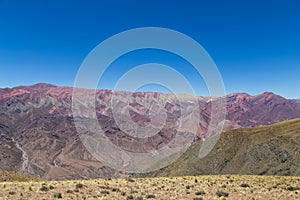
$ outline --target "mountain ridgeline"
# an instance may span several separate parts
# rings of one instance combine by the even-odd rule
[[[115,170],[105,166],[91,155],[86,149],[79,137],[75,127],[72,111],[72,97],[73,87],[59,87],[47,84],[37,84],[32,86],[21,86],[13,88],[6,88],[0,89],[0,169],[7,171],[14,171],[30,173],[45,179],[73,179],[107,177],[118,176]],[[161,171],[162,175],[235,173],[299,175],[299,171],[295,168],[299,162],[299,138],[296,131],[289,131],[290,125],[277,125],[252,129],[237,129],[268,125],[291,119],[300,118],[300,100],[290,100],[271,93],[266,93],[254,96],[242,93],[226,95],[227,111],[224,131],[234,130],[223,134],[212,152],[204,158],[206,165],[197,160],[194,154],[201,143],[191,147],[177,162]],[[149,117],[149,106],[152,99],[160,103],[166,111],[167,122],[158,134],[147,138],[135,138],[121,130],[114,119],[111,104],[112,93],[122,93],[106,90],[97,90],[95,96],[97,118],[107,137],[125,151],[142,152],[160,148],[171,141],[175,134],[174,127],[179,117],[180,110],[189,108],[191,95],[180,95],[181,103],[173,95],[150,92],[129,93],[128,100],[130,116],[135,123],[146,125],[151,121],[161,121],[160,115],[156,115],[155,119]],[[197,101],[199,117],[195,129],[198,130],[196,141],[200,141],[205,138],[208,125],[210,121],[211,102],[212,98],[208,97],[194,97]],[[123,114],[123,104],[118,104],[113,107],[117,113]],[[276,155],[273,160],[269,160],[268,153]],[[286,122],[293,125],[299,121]],[[175,167],[179,161],[182,165]],[[251,152],[244,155],[244,151]],[[278,162],[282,164],[276,168]],[[277,128],[283,131],[276,132]],[[257,163],[265,164],[262,167]],[[219,99],[216,96],[213,100]]]

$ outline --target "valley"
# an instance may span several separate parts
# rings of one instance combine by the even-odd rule
[[[298,100],[290,100],[271,93],[266,93],[256,96],[252,96],[242,93],[233,94],[226,96],[227,112],[224,131],[235,130],[226,134],[222,134],[220,142],[224,143],[216,157],[225,154],[211,168],[202,168],[200,163],[192,157],[186,160],[182,160],[194,149],[198,148],[201,143],[207,136],[207,130],[211,115],[211,100],[217,101],[218,97],[194,97],[186,95],[179,95],[179,100],[173,95],[149,92],[129,93],[115,93],[120,96],[128,95],[130,117],[134,122],[143,126],[153,120],[158,126],[164,115],[150,116],[153,99],[161,105],[165,111],[165,122],[159,133],[148,138],[137,138],[121,130],[114,118],[113,111],[122,116],[123,101],[118,103],[112,112],[111,101],[113,91],[107,90],[97,90],[96,95],[96,110],[98,122],[111,142],[127,151],[136,153],[147,152],[161,148],[170,142],[181,130],[177,129],[179,119],[184,127],[190,127],[191,122],[196,127],[192,127],[196,132],[193,146],[180,158],[180,162],[187,163],[192,168],[184,170],[180,167],[169,173],[167,168],[161,174],[180,175],[192,175],[226,173],[299,175],[299,171],[295,170],[296,161],[292,151],[296,152],[299,150],[291,149],[293,143],[295,149],[299,143],[297,134],[293,133],[293,139],[287,138],[289,135],[282,135],[266,134],[262,131],[260,135],[256,133],[255,140],[268,142],[273,139],[272,145],[262,151],[285,152],[284,147],[288,148],[287,162],[292,161],[290,169],[279,168],[274,171],[255,170],[251,168],[238,169],[234,167],[242,164],[235,161],[231,164],[233,151],[238,151],[237,146],[241,141],[245,141],[245,146],[248,145],[245,138],[249,137],[242,128],[258,127],[300,117],[300,104]],[[47,84],[38,84],[34,85],[0,89],[0,135],[1,139],[0,152],[0,169],[7,171],[18,171],[29,172],[43,179],[54,180],[97,178],[117,177],[122,175],[115,170],[106,166],[93,157],[83,144],[77,132],[72,115],[72,88],[66,87],[59,87]],[[188,110],[191,105],[188,100],[196,98],[199,108],[196,112],[198,118],[191,118],[187,115],[180,116],[180,110]],[[265,159],[258,149],[262,146],[257,146],[252,151],[249,161],[253,162],[257,159]],[[84,112],[89,107],[87,102],[80,112]],[[197,173],[193,172],[192,166],[198,164]],[[286,144],[282,142],[282,146],[276,147],[276,142],[286,141]],[[273,155],[273,162],[278,162],[278,155]],[[177,102],[181,99],[185,99],[181,102]],[[223,138],[235,134],[229,138]],[[88,91],[83,89],[83,93]],[[198,121],[185,120],[192,119]],[[222,158],[228,156],[226,160]],[[263,130],[259,128],[254,130]]]

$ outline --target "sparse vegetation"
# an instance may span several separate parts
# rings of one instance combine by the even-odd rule
[[[129,181],[127,182],[135,182],[134,179],[130,178],[126,179]]]
[[[218,197],[223,197],[221,196],[225,197],[228,197],[229,195],[229,193],[227,192],[221,191],[217,191],[216,194]]]
[[[36,181],[40,181],[42,180],[32,175],[28,174],[21,173],[17,172],[10,172],[4,171],[0,171],[0,182],[9,182],[16,181],[21,182]]]
[[[155,195],[153,194],[149,194],[145,197],[148,199],[153,198],[155,198]]]
[[[54,198],[62,198],[62,194],[60,193],[55,193],[54,196]]]
[[[121,192],[121,195],[124,196],[126,195],[126,192]]]
[[[239,186],[246,188],[250,187],[249,184],[245,183],[243,183]]]
[[[293,191],[300,190],[300,187],[298,187],[288,186],[286,189],[286,190],[291,191]],[[300,184],[299,183],[299,185],[300,185]]]
[[[203,198],[201,197],[197,197],[193,198],[193,200],[203,200]]]
[[[43,192],[49,191],[49,188],[47,186],[43,185],[42,186],[40,189],[40,191],[45,191]]]
[[[101,199],[130,200],[159,199],[169,199],[173,200],[182,199],[200,200],[207,199],[251,199],[255,198],[255,200],[264,199],[276,200],[279,199],[299,199],[300,195],[300,177],[276,176],[251,176],[229,175],[216,175],[212,176],[199,176],[195,177],[191,176],[181,177],[138,178],[132,178],[132,182],[127,179],[112,179],[110,180],[104,179],[73,181],[48,181],[38,182],[34,181],[22,182],[0,182],[0,197],[7,197],[12,200],[23,199]]]
[[[105,190],[103,190],[99,193],[106,195],[110,194],[109,193],[109,191]]]
[[[81,183],[77,183],[75,186],[76,190],[77,189],[83,188],[83,184]]]
[[[196,195],[205,195],[205,192],[203,191],[199,191],[194,194]]]
[[[158,177],[162,176],[166,177],[173,176],[193,176],[217,174],[224,174],[232,173],[242,175],[250,174],[263,175],[296,176],[300,176],[300,172],[298,163],[300,163],[300,154],[294,154],[300,151],[300,119],[294,119],[267,126],[263,126],[254,128],[245,128],[228,131],[221,134],[220,138],[210,153],[202,159],[198,157],[200,148],[203,143],[198,143],[192,146],[177,160],[170,165],[160,170],[139,176],[148,177]],[[201,179],[195,179],[195,183]]]
[[[128,197],[127,195],[127,200],[129,200],[134,199],[133,195],[129,195]]]

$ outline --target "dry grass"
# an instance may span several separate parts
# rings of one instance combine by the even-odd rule
[[[39,181],[17,182],[0,182],[0,199],[83,199],[134,199],[138,200],[147,199],[195,199],[193,200],[207,199],[278,199],[282,200],[287,199],[300,199],[300,177],[272,176],[252,176],[230,175],[218,175],[214,176],[199,176],[147,178],[127,179],[117,179],[107,180],[103,179],[89,180],[65,181]]]
[[[23,182],[34,181],[38,181],[41,180],[36,177],[32,175],[16,172],[12,172],[0,171],[0,182],[10,182],[14,181]]]
[[[152,173],[143,175],[151,177],[156,176],[180,176],[201,175],[224,174],[257,175],[269,175],[292,176],[300,176],[300,118],[279,123],[273,125],[254,128],[238,129],[223,133],[217,143],[208,155],[200,160],[198,156],[201,143],[191,146],[180,158],[170,165],[162,169]]]

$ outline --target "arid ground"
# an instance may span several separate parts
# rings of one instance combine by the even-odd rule
[[[235,175],[215,175],[211,176],[197,176],[146,178],[108,179],[81,180],[65,181],[47,181],[5,182],[0,182],[0,199],[46,199],[103,199],[167,199],[193,199],[195,200],[206,199],[272,199],[277,200],[292,199],[300,199],[300,177],[284,176],[257,176]]]

